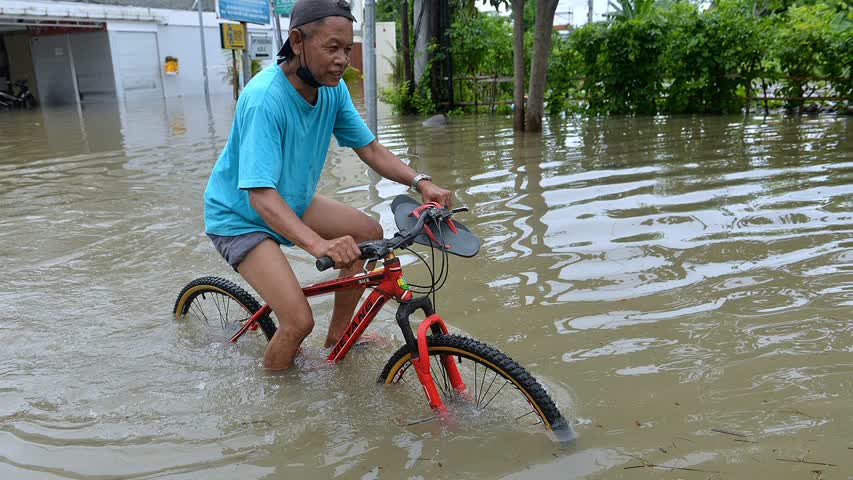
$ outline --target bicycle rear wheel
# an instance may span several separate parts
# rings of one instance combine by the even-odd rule
[[[245,321],[261,308],[260,303],[249,293],[241,287],[230,281],[222,278],[210,276],[196,279],[186,285],[181,291],[177,297],[173,311],[177,320],[191,318],[213,328],[219,327],[230,336],[234,334]],[[269,315],[263,315],[257,322],[266,339],[270,340],[275,333],[277,327]]]
[[[573,430],[546,391],[522,366],[496,349],[476,340],[456,335],[432,335],[427,338],[432,377],[449,410],[467,410],[481,417],[484,412],[501,421],[508,421],[524,427],[540,428],[553,433],[558,440],[568,440],[574,437]],[[423,396],[422,389],[412,364],[412,355],[407,346],[403,346],[388,361],[379,378],[379,383],[392,384],[408,384]],[[450,357],[456,364],[467,387],[467,392],[461,394],[452,388],[441,357]]]

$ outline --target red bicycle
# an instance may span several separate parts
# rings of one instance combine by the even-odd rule
[[[473,408],[478,412],[491,407],[500,412],[500,416],[526,426],[540,426],[560,441],[574,438],[573,430],[541,384],[515,361],[495,348],[477,340],[449,333],[447,325],[435,311],[430,296],[443,286],[449,274],[448,253],[470,258],[479,251],[480,240],[462,224],[451,220],[452,215],[468,209],[448,210],[435,203],[422,205],[407,196],[398,196],[391,205],[399,231],[392,238],[359,244],[363,260],[384,262],[380,268],[344,278],[314,284],[302,288],[306,297],[365,287],[372,290],[356,312],[342,337],[328,355],[328,362],[340,362],[387,302],[393,299],[399,303],[395,318],[406,342],[388,360],[379,377],[378,382],[390,385],[406,383],[412,369],[427,398],[430,407],[442,417],[448,414],[448,407]],[[232,282],[218,277],[203,277],[190,282],[181,290],[174,307],[175,318],[195,317],[208,324],[219,326],[231,334],[230,341],[235,342],[247,332],[259,330],[270,340],[277,329],[269,305],[261,305],[251,294]],[[430,285],[409,285],[404,276],[401,262],[394,252],[402,249],[410,251],[423,261],[430,273]],[[416,242],[441,252],[442,263],[438,274],[422,256],[410,248]],[[421,309],[426,317],[414,332],[410,324],[410,315]],[[317,259],[316,266],[321,271],[334,266],[330,257]]]

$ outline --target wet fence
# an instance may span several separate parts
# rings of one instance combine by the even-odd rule
[[[794,77],[781,75],[765,74],[748,78],[737,74],[724,76],[729,80],[736,81],[741,85],[742,94],[731,97],[744,111],[762,110],[766,113],[775,108],[784,108],[805,113],[828,112],[832,111],[849,114],[853,114],[853,97],[839,93],[839,91],[852,91],[850,78],[815,77]],[[502,105],[512,105],[513,77],[499,74],[454,77],[454,100],[442,102],[443,106],[451,108],[459,107],[494,112]],[[562,99],[570,103],[565,110],[575,111],[584,109],[590,102],[584,87],[585,77],[574,77],[569,87],[562,85],[556,88],[566,88],[568,95],[563,95]],[[666,105],[670,97],[667,92],[668,83],[662,85],[663,92],[658,96],[659,113],[667,113]],[[703,100],[697,97],[689,97],[690,101]],[[558,113],[552,108],[548,108],[553,113]]]

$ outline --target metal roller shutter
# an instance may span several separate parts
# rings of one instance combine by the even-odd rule
[[[152,32],[115,32],[114,55],[119,64],[119,71],[121,78],[121,83],[126,96],[149,95],[162,95],[156,34]]]

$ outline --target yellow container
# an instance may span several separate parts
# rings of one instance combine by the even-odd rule
[[[176,75],[179,71],[178,59],[174,57],[168,56],[165,59],[165,73],[168,75]]]

